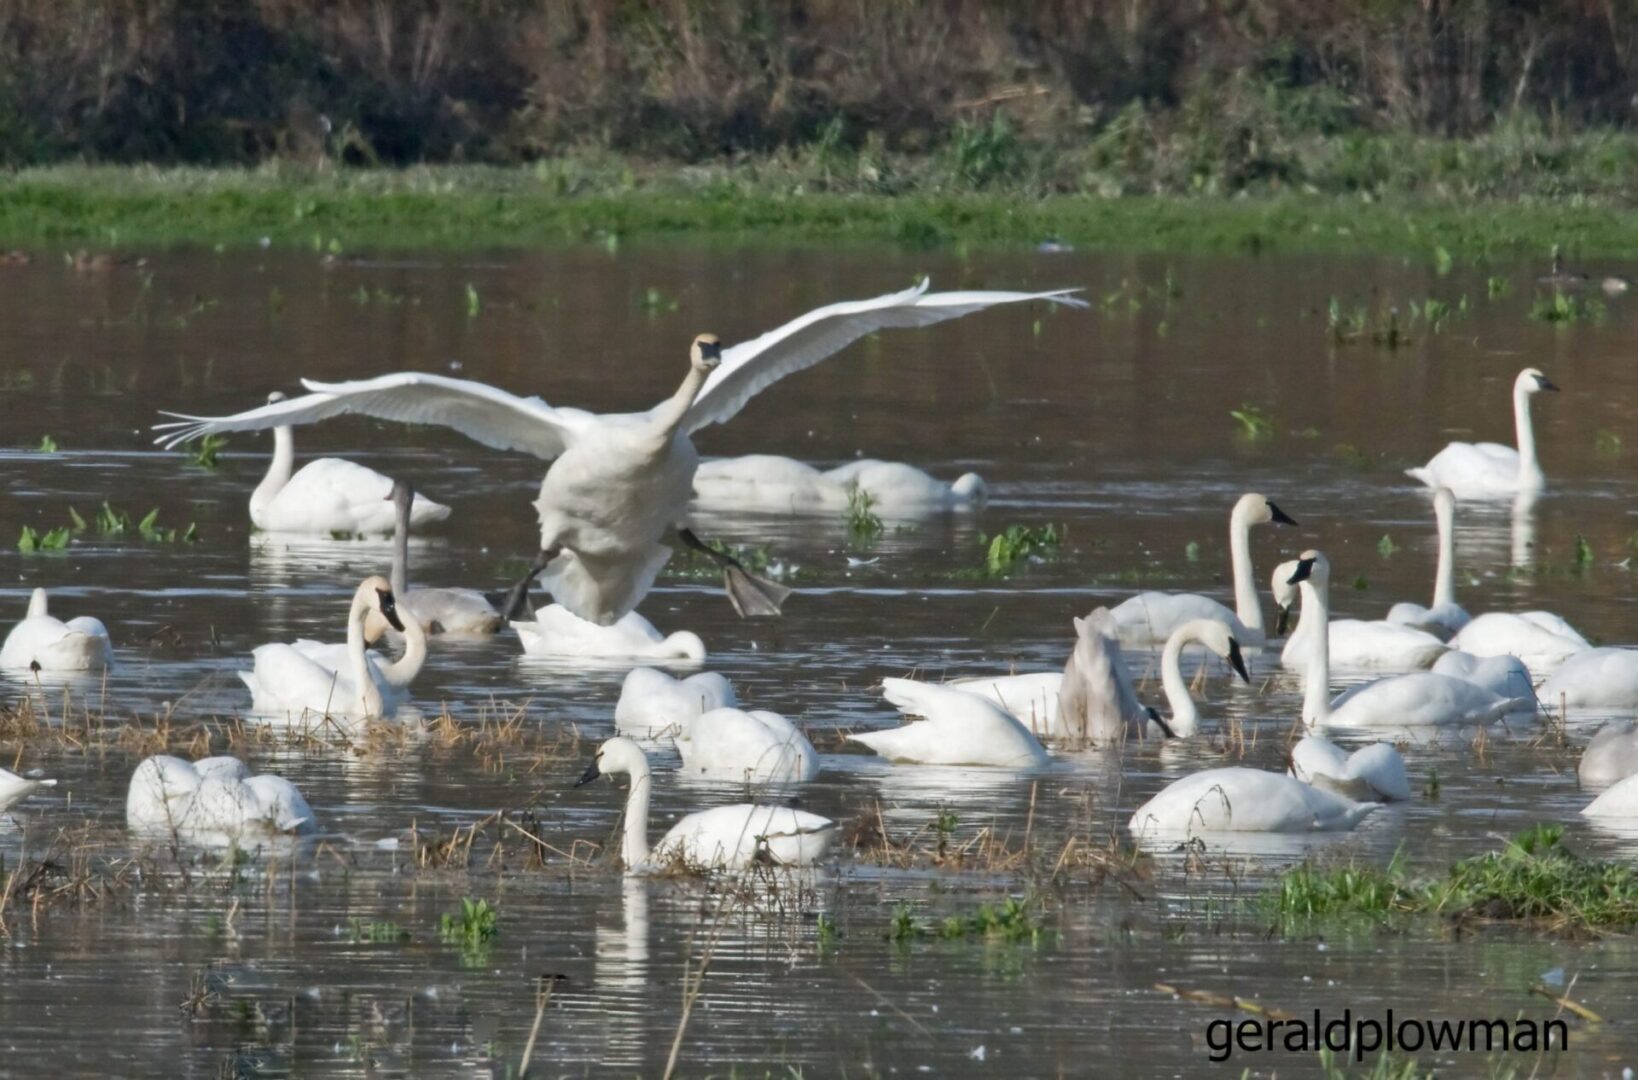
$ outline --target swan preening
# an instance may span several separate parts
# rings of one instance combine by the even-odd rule
[[[254,669],[238,673],[253,694],[253,709],[259,713],[300,717],[305,715],[389,718],[408,695],[408,688],[426,659],[426,635],[416,620],[401,621],[389,581],[376,575],[363,581],[355,591],[348,617],[345,646],[308,642],[266,644],[253,650]],[[397,662],[376,662],[367,652],[366,641],[377,619],[405,635],[405,652]]]
[[[679,679],[650,667],[636,667],[625,676],[614,714],[615,730],[619,734],[642,740],[673,739],[698,717],[713,710],[737,706],[737,696],[726,678],[714,672],[702,672]]]
[[[891,761],[920,764],[1028,768],[1047,764],[1050,756],[1033,733],[1013,715],[985,697],[949,686],[925,683],[910,679],[888,678],[882,682],[884,696],[904,714],[925,718],[883,730],[853,733],[846,736]]]
[[[1162,838],[1217,832],[1261,832],[1282,833],[1350,830],[1380,805],[1375,802],[1360,802],[1311,785],[1289,775],[1240,766],[1204,770],[1178,779],[1141,806],[1129,819],[1128,828],[1134,835]]]
[[[1425,466],[1407,469],[1406,474],[1433,488],[1446,487],[1458,498],[1488,499],[1510,497],[1522,493],[1539,492],[1545,488],[1545,476],[1538,462],[1529,399],[1539,391],[1559,390],[1539,369],[1525,368],[1516,378],[1513,389],[1513,404],[1517,447],[1493,443],[1452,442],[1436,454]]]
[[[505,618],[492,601],[477,590],[451,587],[411,589],[408,585],[409,532],[413,523],[414,487],[406,480],[400,478],[393,481],[388,499],[393,503],[395,520],[393,556],[390,579],[400,619],[414,619],[426,634],[447,633],[465,635],[496,633],[505,626]]]
[[[1434,588],[1431,606],[1426,607],[1410,602],[1400,602],[1393,605],[1386,617],[1386,622],[1417,628],[1447,641],[1471,621],[1471,616],[1454,600],[1454,524],[1455,496],[1448,487],[1438,487],[1433,496],[1438,538],[1438,550]]]
[[[1348,620],[1327,620],[1329,649],[1328,662],[1333,668],[1372,670],[1416,670],[1430,667],[1450,648],[1439,638],[1421,629],[1388,621]],[[1287,639],[1281,653],[1281,662],[1286,667],[1302,669],[1309,663],[1318,629],[1318,613],[1312,606],[1302,605],[1296,625]],[[1297,560],[1289,560],[1276,566],[1272,582],[1272,589],[1277,611],[1277,633],[1283,631],[1300,588],[1292,581],[1298,567]]]
[[[845,512],[860,492],[868,499],[871,510],[892,515],[914,515],[982,506],[988,494],[983,478],[969,472],[947,484],[908,464],[862,459],[825,471],[787,457],[769,454],[702,461],[694,477],[694,501],[701,508],[729,508],[792,512]]]
[[[310,806],[292,783],[273,775],[254,776],[237,758],[222,756],[191,762],[169,755],[155,755],[139,763],[128,788],[126,808],[127,827],[141,835],[181,838],[191,842],[243,844],[249,840],[311,830],[316,823]]]
[[[266,476],[252,493],[249,506],[251,519],[256,528],[266,532],[314,535],[388,535],[394,531],[396,518],[392,508],[385,505],[394,482],[374,470],[340,458],[317,458],[292,475],[294,452],[292,428],[287,424],[274,427],[275,450]],[[418,496],[411,511],[411,524],[417,527],[448,518],[451,508]],[[269,408],[288,402],[285,393],[274,392],[266,399]]]
[[[1309,734],[1292,747],[1290,773],[1298,779],[1358,801],[1401,801],[1410,799],[1411,792],[1403,758],[1395,747],[1385,742],[1372,743],[1349,753],[1323,737]]]
[[[32,593],[25,618],[11,629],[0,649],[0,668],[16,670],[63,671],[101,670],[114,662],[109,632],[100,620],[91,616],[79,616],[64,622],[49,614],[47,590],[37,587]]]
[[[24,777],[0,767],[0,813],[7,811],[33,793],[42,789],[56,786],[56,779],[40,779]]]
[[[651,850],[648,839],[648,822],[653,780],[644,750],[632,740],[618,736],[604,742],[576,786],[587,784],[603,775],[628,775],[631,784],[625,808],[621,850],[622,863],[631,870],[661,869],[675,862],[697,869],[742,869],[760,861],[787,867],[809,866],[823,859],[835,836],[835,821],[790,807],[748,804],[724,806],[687,815],[678,821]]]
[[[1245,494],[1235,504],[1229,521],[1231,566],[1236,608],[1232,612],[1219,602],[1198,594],[1175,594],[1149,591],[1137,594],[1112,609],[1123,645],[1158,645],[1164,643],[1178,626],[1197,618],[1217,619],[1226,623],[1241,646],[1263,645],[1267,638],[1250,555],[1250,530],[1253,525],[1272,523],[1294,525],[1298,524],[1262,494]]]
[[[698,456],[690,437],[701,428],[730,419],[757,393],[780,378],[813,365],[869,333],[890,328],[923,327],[1002,304],[1036,300],[1085,307],[1066,290],[1034,293],[983,291],[928,293],[926,279],[914,288],[869,300],[831,304],[747,342],[725,349],[713,335],[702,334],[692,343],[689,372],[673,397],[642,413],[597,415],[576,409],[550,407],[538,397],[522,398],[484,384],[423,373],[403,373],[336,385],[303,381],[310,394],[227,417],[209,418],[176,414],[178,422],[159,425],[161,443],[170,447],[208,433],[285,427],[354,412],[404,422],[446,425],[494,449],[525,451],[551,461],[536,502],[541,528],[541,551],[536,565],[555,600],[583,619],[606,626],[633,610],[671,554],[661,540],[674,529],[684,542],[704,548],[685,527]],[[729,595],[742,615],[776,614],[787,590],[748,574],[731,559],[712,552],[724,569]]]
[[[513,619],[511,626],[518,634],[525,654],[533,657],[591,659],[615,662],[648,660],[658,662],[699,663],[707,657],[706,647],[699,636],[690,631],[678,631],[665,636],[639,613],[631,611],[610,625],[601,625],[580,618],[559,603],[536,611],[534,620]]]

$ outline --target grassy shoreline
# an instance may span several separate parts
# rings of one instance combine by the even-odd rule
[[[0,246],[43,248],[251,247],[265,242],[278,247],[433,249],[534,247],[614,240],[758,244],[883,244],[923,250],[949,246],[1021,249],[1052,237],[1081,249],[1183,253],[1262,252],[1363,252],[1431,257],[1438,247],[1460,257],[1543,255],[1554,243],[1579,256],[1624,255],[1638,249],[1638,211],[1585,199],[1456,200],[1409,196],[1375,201],[1356,196],[1289,193],[1233,197],[1043,195],[1021,189],[887,194],[813,190],[750,170],[674,170],[639,177],[630,170],[568,173],[560,168],[425,167],[402,170],[168,169],[141,167],[48,167],[0,174]]]

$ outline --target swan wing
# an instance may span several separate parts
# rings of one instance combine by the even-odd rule
[[[481,383],[426,373],[407,372],[385,375],[370,379],[331,384],[302,380],[309,394],[224,417],[203,417],[167,412],[177,420],[156,425],[156,443],[168,449],[206,434],[308,424],[347,414],[360,414],[386,420],[451,427],[479,443],[498,449],[522,451],[550,461],[560,455],[593,417],[574,409],[555,409],[537,397],[523,398]]]
[[[1001,291],[968,291],[928,293],[928,278],[913,288],[867,300],[842,302],[816,309],[758,337],[724,350],[720,366],[710,375],[687,415],[683,428],[690,433],[735,416],[754,395],[781,378],[814,365],[862,337],[882,329],[922,327],[971,314],[995,305],[1035,300],[1085,307],[1087,303],[1072,296],[1074,289],[1032,293]]]

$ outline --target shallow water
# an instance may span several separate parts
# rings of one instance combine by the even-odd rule
[[[1144,586],[1227,593],[1226,513],[1241,491],[1265,491],[1302,525],[1253,533],[1260,586],[1277,560],[1318,545],[1331,557],[1339,613],[1378,618],[1395,599],[1427,600],[1436,546],[1427,496],[1401,473],[1453,437],[1509,440],[1512,375],[1534,363],[1564,388],[1534,409],[1551,491],[1526,517],[1466,504],[1458,510],[1459,597],[1469,610],[1552,609],[1597,642],[1633,640],[1633,469],[1638,308],[1617,298],[1599,323],[1557,327],[1530,320],[1529,266],[1433,268],[1391,260],[736,252],[654,249],[323,262],[315,255],[155,254],[144,267],[77,275],[51,255],[0,272],[0,394],[8,538],[25,524],[44,531],[103,503],[200,533],[191,546],[82,534],[65,554],[0,553],[0,611],[20,617],[32,586],[50,585],[56,614],[96,613],[113,631],[120,666],[71,705],[147,727],[233,718],[250,704],[234,673],[260,642],[341,637],[347,600],[360,577],[388,566],[383,544],[250,538],[245,505],[271,440],[235,436],[215,471],[150,446],[157,410],[236,412],[305,377],[333,380],[400,370],[445,371],[598,411],[644,408],[675,388],[693,332],[741,340],[830,300],[882,293],[930,272],[936,288],[1085,286],[1093,311],[1000,310],[927,331],[885,333],[763,393],[733,422],[700,434],[702,453],[781,452],[824,466],[861,454],[986,477],[993,495],[984,511],[898,524],[860,551],[839,517],[702,514],[701,533],[771,549],[800,590],[779,622],[741,622],[708,580],[668,573],[642,609],[659,627],[699,632],[744,702],[801,719],[820,745],[825,769],[801,805],[847,822],[879,820],[896,842],[931,846],[931,821],[949,810],[957,848],[987,830],[1050,855],[1070,840],[1105,846],[1139,802],[1187,771],[1222,763],[1225,717],[1244,725],[1246,763],[1277,768],[1300,694],[1272,657],[1253,655],[1250,688],[1208,667],[1204,737],[1184,745],[1065,755],[1041,775],[889,766],[848,750],[836,731],[895,722],[872,685],[883,676],[1059,669],[1074,616]],[[1081,867],[1045,896],[1034,943],[886,939],[898,903],[933,921],[1030,888],[1004,867],[902,869],[853,853],[798,892],[755,903],[687,881],[624,882],[607,859],[569,860],[613,837],[622,797],[606,785],[571,790],[593,742],[609,733],[622,670],[526,659],[506,634],[490,642],[439,643],[414,689],[420,712],[470,729],[516,709],[539,735],[580,734],[582,753],[450,748],[435,735],[405,741],[257,738],[239,752],[299,783],[322,820],[321,838],[295,854],[225,869],[208,857],[145,856],[141,880],[91,900],[8,909],[0,966],[0,1074],[504,1075],[517,1065],[535,1015],[534,979],[558,974],[536,1046],[534,1075],[660,1074],[683,1013],[684,973],[708,963],[677,1054],[680,1074],[1068,1075],[1092,1071],[1187,1076],[1206,1066],[1206,1023],[1225,1012],[1155,991],[1155,982],[1261,999],[1276,1009],[1549,1017],[1532,985],[1557,968],[1607,1024],[1575,1027],[1562,1075],[1614,1075],[1633,1060],[1633,951],[1626,939],[1569,943],[1500,930],[1276,934],[1231,904],[1307,853],[1407,859],[1431,872],[1538,821],[1563,822],[1576,849],[1631,860],[1638,839],[1583,823],[1573,746],[1538,745],[1534,723],[1408,749],[1415,798],[1342,837],[1238,841],[1197,858],[1165,852],[1117,885]],[[498,587],[532,549],[537,461],[487,450],[448,432],[347,419],[297,433],[299,454],[338,453],[413,481],[456,513],[414,545],[418,582]],[[104,858],[124,858],[123,794],[136,754],[36,738],[2,750],[63,783],[22,806],[0,838],[8,868],[63,828],[93,822]],[[1334,344],[1324,314],[1332,294],[1345,306],[1468,301],[1438,334],[1417,323],[1407,348]],[[1013,522],[1067,526],[1062,555],[1003,581],[957,575],[981,563],[979,536]],[[465,868],[417,869],[413,843],[525,808],[551,851],[534,867],[517,832],[489,823]],[[470,955],[439,940],[438,922],[468,894],[497,902],[501,928],[491,947]],[[656,823],[744,791],[679,780],[657,759]],[[1260,1074],[1312,1070],[1315,1057],[1263,1054],[1234,1060]],[[1272,438],[1245,440],[1228,413],[1248,402],[1274,420]],[[365,943],[353,922],[395,922],[409,940]],[[1479,1070],[1476,1060],[1423,1053],[1422,1062]],[[1511,292],[1487,299],[1490,276],[1507,276]],[[1571,716],[1572,745],[1597,722]]]

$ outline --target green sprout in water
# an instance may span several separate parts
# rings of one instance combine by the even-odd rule
[[[1510,281],[1505,275],[1492,275],[1487,278],[1487,294],[1489,299],[1494,300],[1506,296],[1510,291]]]
[[[481,299],[478,291],[472,283],[468,282],[465,286],[466,312],[468,318],[474,318],[481,312]]]
[[[60,551],[68,547],[71,535],[68,527],[58,527],[41,534],[25,524],[22,529],[17,546],[19,551],[25,553]]]
[[[1052,525],[1033,527],[1013,523],[992,538],[980,537],[980,543],[986,545],[986,569],[992,576],[1008,573],[1018,562],[1043,559],[1055,556],[1062,543],[1063,531]]]
[[[36,449],[38,453],[56,453],[59,449],[59,445],[51,435],[44,435]]]
[[[498,911],[487,900],[464,897],[460,913],[445,913],[440,919],[440,937],[445,944],[460,947],[464,962],[471,966],[482,963],[490,943],[498,934]]]
[[[1384,534],[1378,542],[1377,549],[1379,556],[1385,559],[1389,558],[1398,551],[1398,546],[1395,544],[1390,535]]]
[[[390,921],[366,921],[355,916],[349,923],[349,940],[354,943],[375,944],[394,944],[409,941],[411,935],[397,923]]]
[[[1241,425],[1239,436],[1248,441],[1259,441],[1271,438],[1275,431],[1273,420],[1258,406],[1244,402],[1239,409],[1231,410],[1229,415]]]
[[[1600,429],[1595,432],[1594,439],[1595,452],[1599,457],[1608,459],[1619,457],[1622,451],[1623,443],[1621,437],[1613,431],[1606,429]]]
[[[1604,304],[1593,298],[1580,299],[1556,289],[1551,297],[1538,297],[1531,308],[1530,317],[1536,320],[1561,325],[1577,322],[1602,322],[1605,312]]]
[[[856,486],[849,490],[846,517],[849,535],[854,541],[863,542],[873,540],[884,531],[883,521],[873,512],[874,498],[861,487]]]
[[[676,298],[668,296],[656,287],[650,286],[646,290],[640,302],[642,309],[651,316],[676,311],[679,306],[679,302]]]
[[[1578,572],[1583,572],[1593,564],[1595,557],[1590,544],[1584,535],[1577,534],[1575,538],[1575,549],[1574,562]]]
[[[1201,550],[1198,541],[1191,541],[1186,544],[1184,553],[1187,561],[1193,563],[1199,561]]]
[[[202,436],[193,443],[190,453],[190,460],[194,464],[207,469],[216,469],[219,464],[218,456],[221,449],[227,445],[228,439],[226,435],[212,433]]]

